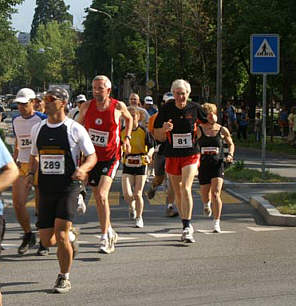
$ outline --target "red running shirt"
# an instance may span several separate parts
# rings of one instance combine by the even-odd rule
[[[121,152],[120,143],[120,123],[115,121],[115,114],[116,106],[119,101],[110,97],[110,104],[107,110],[101,111],[97,110],[96,103],[95,99],[92,100],[86,113],[84,125],[88,132],[95,147],[96,152],[98,161],[107,161],[113,158],[119,161]]]

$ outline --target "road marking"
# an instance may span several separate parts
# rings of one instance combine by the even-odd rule
[[[249,229],[256,232],[265,231],[276,231],[285,230],[285,228],[278,227],[266,226],[259,226],[261,227],[257,226],[259,227],[246,227]]]
[[[120,192],[110,192],[109,195],[109,205],[112,206],[119,206],[120,202]],[[92,206],[96,206],[96,202],[93,193],[92,193],[90,198],[88,202],[88,205]]]
[[[134,240],[138,238],[134,237],[124,237],[120,235],[119,234],[118,241],[130,240]],[[94,235],[95,237],[100,239],[102,237],[99,235]]]
[[[148,199],[148,200],[151,206],[152,205],[166,205],[167,192],[163,191],[156,191],[156,193],[153,199]]]
[[[179,234],[162,234],[148,233],[148,235],[153,237],[156,238],[165,238],[178,237],[181,235]]]
[[[207,235],[212,234],[216,234],[218,233],[214,233],[213,230],[196,230],[196,232],[205,234]],[[229,234],[236,233],[236,231],[221,231],[221,234]]]

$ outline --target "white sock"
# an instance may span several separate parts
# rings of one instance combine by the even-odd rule
[[[63,277],[67,280],[69,280],[69,277],[70,273],[58,273],[63,276],[65,276]]]
[[[211,201],[207,201],[209,202],[205,203],[205,207],[210,208],[211,206]]]
[[[169,208],[173,207],[173,204],[172,203],[168,203],[167,207]]]
[[[76,237],[74,233],[73,233],[71,229],[69,232],[69,241],[72,242],[74,241]]]
[[[113,235],[113,230],[111,226],[111,224],[108,229],[108,233],[109,237],[112,237]]]
[[[220,219],[214,219],[214,224],[216,225],[220,225]]]
[[[108,238],[108,234],[102,234],[101,236],[101,240],[107,240]]]

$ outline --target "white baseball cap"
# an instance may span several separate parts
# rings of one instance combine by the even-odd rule
[[[170,100],[174,99],[173,93],[169,92],[166,92],[163,96],[163,101],[166,102]]]
[[[145,104],[148,104],[153,105],[153,98],[150,96],[146,96],[144,99]]]
[[[77,96],[76,101],[77,102],[83,102],[87,101],[86,97],[84,96],[86,95],[81,94]]]
[[[31,100],[35,99],[36,97],[35,93],[32,89],[28,88],[23,88],[18,91],[15,99],[14,102],[19,103],[27,103]]]

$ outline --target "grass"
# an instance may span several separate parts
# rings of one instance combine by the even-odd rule
[[[264,174],[260,171],[253,169],[251,169],[245,168],[243,161],[237,161],[236,163],[229,168],[225,170],[225,178],[232,181],[236,182],[247,183],[268,183],[287,182],[294,181],[293,179],[280,176],[281,175],[274,174],[266,170]]]
[[[271,137],[267,136],[266,146],[266,150],[271,152],[284,154],[295,155],[296,153],[296,148],[291,145],[287,143],[286,138],[274,137],[273,136],[273,141],[271,141]],[[256,142],[255,140],[255,136],[251,134],[252,135],[249,135],[247,140],[238,140],[236,136],[233,137],[236,146],[245,147],[259,149],[261,149],[262,145],[262,142]]]
[[[269,194],[264,195],[265,200],[266,199],[274,206],[283,214],[287,214],[296,215],[296,192],[279,192],[281,193]]]

